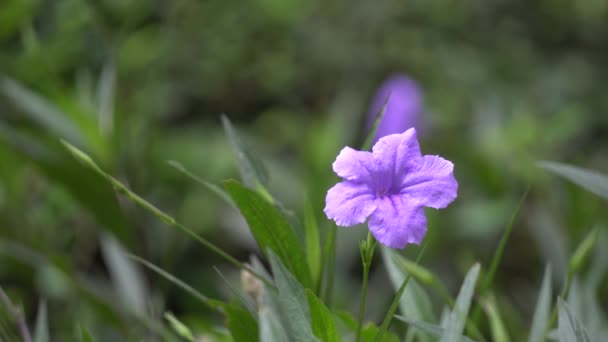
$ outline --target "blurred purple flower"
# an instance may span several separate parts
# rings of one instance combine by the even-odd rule
[[[333,164],[333,171],[344,180],[330,189],[327,194],[324,212],[329,219],[333,219],[338,226],[352,226],[364,222],[369,218],[368,226],[375,238],[384,245],[393,248],[403,248],[409,243],[420,244],[426,233],[426,219],[423,207],[444,208],[457,197],[458,184],[453,175],[453,163],[438,156],[422,156],[416,136],[416,128],[411,128],[403,133],[384,136],[373,146],[372,152],[358,151],[348,147],[343,148]]]
[[[395,74],[387,79],[378,90],[372,102],[368,115],[367,126],[370,130],[375,119],[380,112],[388,97],[384,116],[379,124],[378,128],[373,141],[374,143],[385,135],[401,133],[409,128],[414,127],[418,124],[418,117],[422,110],[423,106],[423,100],[422,91],[414,80],[402,74]]]

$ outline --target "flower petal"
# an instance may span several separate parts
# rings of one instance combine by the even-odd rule
[[[410,205],[409,200],[406,196],[388,196],[376,199],[377,208],[370,217],[368,225],[370,230],[376,239],[381,243],[392,248],[402,249],[409,243],[419,244],[426,234],[427,226],[424,208]]]
[[[339,176],[347,180],[354,181],[366,181],[370,179],[372,170],[375,168],[373,157],[370,152],[360,151],[355,150],[349,147],[344,147],[332,165],[335,173]]]
[[[352,226],[364,222],[371,213],[377,208],[371,191],[367,185],[363,183],[349,181],[345,181],[337,184],[328,191],[326,198],[326,206],[324,210],[327,217],[334,220],[338,226]]]
[[[453,174],[453,163],[438,156],[427,156],[422,157],[421,161],[416,170],[405,175],[401,184],[401,189],[400,193],[406,195],[416,202],[416,204],[433,208],[438,209],[447,207],[457,196],[458,184]]]
[[[373,157],[380,166],[381,171],[385,177],[389,177],[392,179],[398,179],[404,174],[408,172],[418,163],[421,156],[420,148],[416,136],[416,132],[415,128],[411,128],[400,134],[393,134],[382,137],[373,147]]]

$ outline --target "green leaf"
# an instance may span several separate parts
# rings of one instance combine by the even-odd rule
[[[272,250],[286,266],[288,270],[292,272],[302,284],[305,287],[311,288],[311,281],[308,267],[302,246],[295,232],[279,209],[269,202],[260,194],[235,181],[226,181],[224,185],[247,222],[252,233],[262,251],[268,256],[268,250]]]
[[[36,166],[49,180],[61,185],[67,190],[77,203],[91,213],[102,228],[109,230],[123,241],[128,242],[130,236],[125,227],[128,227],[127,221],[116,199],[114,192],[106,186],[99,183],[98,178],[92,171],[84,167],[70,156],[60,144],[46,143],[40,143],[28,136],[19,132],[0,122],[0,139],[4,140],[17,152]]]
[[[183,323],[179,320],[170,312],[165,312],[164,317],[169,323],[173,330],[179,336],[188,341],[194,342],[195,338],[190,329]]]
[[[203,179],[186,169],[183,165],[176,161],[170,160],[172,161],[168,161],[168,164],[191,179],[200,184],[206,187],[231,206],[236,208],[236,206],[227,192],[219,186]]]
[[[101,249],[106,265],[107,266],[115,288],[117,291],[122,303],[129,309],[141,315],[145,315],[147,311],[147,305],[146,301],[148,297],[146,287],[139,269],[129,259],[124,249],[115,238],[107,234],[103,234],[101,240]]]
[[[477,262],[468,272],[463,283],[460,290],[454,307],[448,318],[445,328],[445,334],[441,337],[441,342],[455,342],[459,341],[465,326],[468,313],[472,300],[476,284],[480,269],[480,266]]]
[[[407,323],[412,326],[417,328],[435,337],[441,337],[446,332],[441,326],[420,321],[408,318],[400,315],[396,315],[395,318]],[[459,341],[469,342],[473,342],[473,340],[465,336],[461,335]]]
[[[33,339],[34,342],[49,342],[50,338],[49,327],[48,323],[47,306],[44,301],[40,301],[38,307],[35,329]]]
[[[80,342],[94,342],[95,340],[93,336],[90,332],[85,326],[81,325],[79,327],[79,333],[80,331],[79,338]]]
[[[590,342],[590,339],[588,335],[583,326],[577,318],[573,316],[566,303],[560,298],[558,300],[559,313],[558,316],[558,333],[559,341],[564,342]]]
[[[224,282],[228,288],[243,306],[255,317],[257,314],[254,304],[249,296],[246,295],[240,287],[234,287],[217,267],[214,267],[215,270]],[[245,270],[241,272],[246,272]]]
[[[510,339],[499,311],[498,308],[495,297],[491,294],[490,294],[488,299],[484,301],[484,307],[489,319],[492,341],[497,342],[509,342]]]
[[[595,244],[598,239],[600,229],[596,228],[591,230],[583,241],[579,245],[570,259],[569,264],[568,271],[572,273],[579,271],[583,265],[588,256],[591,252]]]
[[[307,297],[304,288],[282,263],[272,251],[268,251],[268,255],[276,286],[278,290],[278,295],[277,300],[289,332],[292,341],[315,341],[317,340],[313,333],[310,318],[310,310],[308,304]]]
[[[254,155],[248,147],[240,139],[235,129],[226,115],[222,115],[221,120],[225,131],[237,160],[238,165],[242,180],[250,188],[255,189],[262,185],[267,183],[268,175],[266,170],[263,165]]]
[[[306,289],[306,293],[311,315],[313,332],[321,341],[326,342],[340,341],[337,331],[335,321],[333,316],[329,310],[325,305],[310,289]]]
[[[548,161],[541,161],[536,163],[542,168],[569,180],[574,183],[593,193],[606,199],[608,199],[608,176],[605,175],[598,172],[582,168],[566,164]]]
[[[279,342],[290,341],[288,336],[277,312],[267,307],[263,307],[260,311],[259,315],[260,325],[259,332],[260,330],[260,341],[269,342]],[[239,339],[235,338],[235,341],[239,341]]]
[[[234,341],[255,342],[260,340],[259,336],[260,334],[257,321],[256,320],[249,311],[235,304],[228,304],[224,309],[227,319],[226,325],[232,336]],[[266,339],[264,335],[261,340],[264,341],[272,341],[272,339]],[[260,326],[269,322],[260,322]],[[263,318],[268,320],[268,317]]]
[[[305,226],[306,246],[305,250],[312,280],[315,289],[319,289],[321,277],[321,250],[318,225],[311,202],[307,200],[305,206]]]
[[[381,342],[399,342],[399,338],[391,332],[384,332],[379,340],[378,335],[380,332],[380,328],[372,323],[370,323],[363,327],[361,334],[361,341],[366,342],[373,342],[378,340]]]
[[[404,291],[406,290],[408,284],[412,277],[409,273],[400,285],[390,306],[386,313],[381,325],[378,335],[375,340],[381,342],[391,323],[393,317],[400,303],[400,301]],[[415,263],[419,263],[426,248],[428,240],[425,240],[422,244]]]
[[[67,115],[53,105],[44,98],[18,83],[17,81],[5,77],[0,80],[0,90],[8,97],[34,122],[47,129],[58,137],[72,141],[80,145],[85,145],[85,140],[81,133],[75,125],[67,119]]]
[[[99,117],[98,123],[101,133],[105,136],[110,136],[114,129],[114,108],[115,98],[116,76],[116,66],[111,62],[104,65],[99,78],[97,92],[97,110]]]
[[[543,280],[539,294],[533,318],[528,342],[540,342],[544,341],[544,334],[548,327],[550,312],[552,290],[551,285],[551,270],[550,266],[547,266],[544,273]]]

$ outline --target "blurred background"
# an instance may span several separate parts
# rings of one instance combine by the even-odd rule
[[[102,341],[117,338],[140,340],[146,333],[116,293],[116,278],[108,268],[111,258],[99,242],[114,236],[126,250],[153,262],[211,297],[228,299],[230,292],[213,265],[238,284],[238,271],[154,217],[115,194],[109,184],[76,162],[58,142],[61,138],[87,151],[102,167],[139,194],[245,262],[257,249],[240,215],[207,189],[199,186],[166,164],[169,159],[178,161],[200,177],[216,183],[239,175],[219,117],[226,112],[245,142],[253,148],[268,170],[270,193],[301,215],[305,199],[311,199],[323,232],[331,226],[322,212],[326,190],[337,180],[330,167],[342,146],[361,146],[373,96],[384,80],[395,74],[407,74],[418,83],[425,106],[417,113],[423,154],[439,154],[453,161],[460,186],[459,199],[443,212],[428,211],[430,242],[422,264],[437,272],[454,294],[465,272],[475,259],[487,266],[502,233],[527,186],[531,189],[517,221],[494,287],[510,328],[527,328],[545,264],[552,263],[556,287],[563,281],[565,266],[573,248],[593,226],[605,230],[608,216],[603,200],[536,167],[537,160],[556,160],[604,172],[608,171],[608,79],[606,39],[608,35],[608,1],[392,1],[333,1],[261,0],[252,1],[196,0],[3,0],[0,5],[0,285],[24,310],[31,328],[41,308],[47,306],[52,336],[57,340],[72,340],[83,325]],[[156,319],[169,310],[198,332],[213,335],[224,320],[157,275],[140,270],[146,292],[145,315]],[[366,235],[366,227],[338,231],[337,274],[334,307],[354,311],[360,288],[360,264],[357,241]],[[378,262],[372,270],[368,319],[379,321],[392,295],[383,266]],[[8,315],[0,315],[2,339],[19,338]],[[608,288],[600,287],[605,300]]]

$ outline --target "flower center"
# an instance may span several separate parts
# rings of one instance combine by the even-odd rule
[[[381,198],[385,196],[387,193],[387,188],[383,186],[380,186],[376,193],[376,196]]]

